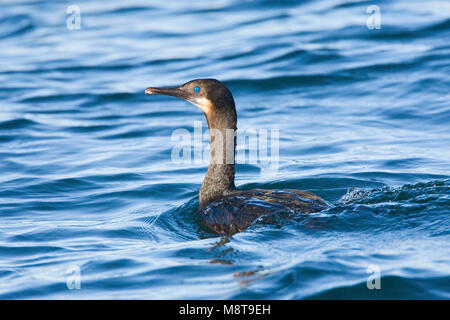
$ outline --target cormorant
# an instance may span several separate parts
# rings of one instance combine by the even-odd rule
[[[199,192],[199,201],[200,219],[204,225],[219,233],[229,235],[243,230],[249,226],[260,216],[285,212],[292,214],[318,212],[328,207],[327,202],[315,195],[308,192],[297,190],[271,190],[259,189],[244,191],[236,189],[234,181],[235,177],[235,157],[237,118],[234,99],[231,93],[223,83],[214,79],[197,79],[188,82],[178,87],[162,88],[149,87],[145,90],[145,94],[165,95],[177,97],[186,100],[199,107],[203,112],[206,118],[210,132],[211,153],[209,166]]]

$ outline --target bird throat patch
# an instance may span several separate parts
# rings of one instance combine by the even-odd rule
[[[200,108],[205,114],[209,114],[212,108],[212,102],[208,99],[204,97],[196,97],[191,100],[189,100],[190,102]]]

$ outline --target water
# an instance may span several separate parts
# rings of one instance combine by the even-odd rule
[[[247,1],[75,1],[81,11],[81,30],[67,28],[67,1],[1,1],[0,17],[0,299],[72,298],[201,299],[408,298],[450,299],[449,235],[450,225],[450,63],[450,7],[448,1]],[[262,128],[279,130],[279,170],[265,168],[261,163],[240,162],[235,183],[242,188],[296,188],[315,192],[333,205],[330,210],[289,220],[281,218],[273,223],[259,222],[225,242],[199,224],[196,217],[198,204],[197,195],[207,163],[176,163],[171,160],[173,130],[183,128],[193,133],[196,120],[205,122],[200,111],[182,100],[143,95],[146,86],[176,85],[198,77],[213,77],[224,81],[233,92],[237,104],[239,132]],[[381,29],[368,29],[366,8],[375,3],[381,8]],[[367,279],[379,272],[381,289],[367,289]]]

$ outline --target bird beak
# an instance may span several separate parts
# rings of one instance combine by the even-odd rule
[[[145,94],[160,95],[164,95],[178,97],[184,99],[188,99],[189,95],[183,90],[182,91],[179,87],[159,88],[154,87],[150,87],[145,90]]]

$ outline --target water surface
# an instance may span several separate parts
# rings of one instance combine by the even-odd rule
[[[2,1],[0,14],[0,295],[1,299],[180,299],[300,299],[315,298],[406,299],[449,299],[450,161],[450,7],[448,1],[262,1],[77,1],[81,14],[81,30],[67,29],[67,1]],[[173,163],[171,134],[178,128],[193,133],[196,120],[207,126],[200,111],[182,100],[143,95],[147,86],[177,85],[202,76],[223,80],[236,97],[239,132],[263,129],[279,131],[279,160],[277,170],[258,162],[239,161],[235,183],[242,188],[296,188],[314,192],[332,204],[329,210],[285,221],[281,216],[273,225],[258,220],[251,228],[217,245],[221,238],[200,225],[197,218],[197,195],[208,161]],[[375,3],[381,8],[381,29],[368,30],[366,8]],[[381,290],[367,288],[367,280],[374,265],[381,273]],[[67,283],[80,270],[82,288],[70,290]],[[254,150],[255,146],[238,145],[238,150]]]

